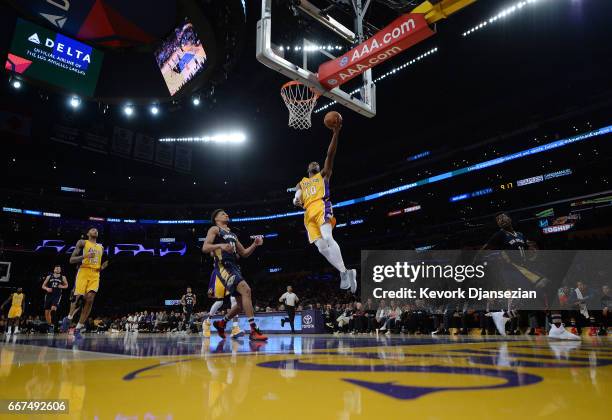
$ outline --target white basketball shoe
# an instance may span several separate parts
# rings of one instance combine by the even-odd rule
[[[555,324],[551,324],[551,328],[548,335],[551,338],[566,340],[582,340],[579,336],[574,334],[570,332],[565,329],[563,324],[556,326]]]

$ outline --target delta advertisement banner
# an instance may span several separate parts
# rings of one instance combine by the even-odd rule
[[[522,249],[501,251],[484,250],[416,251],[362,251],[361,268],[361,300],[395,302],[403,306],[407,304],[434,313],[450,309],[463,308],[486,311],[515,309],[528,310],[580,310],[600,305],[595,301],[612,277],[612,250],[582,251]]]
[[[13,39],[5,65],[6,70],[15,73],[62,88],[69,92],[86,96],[93,96],[95,91],[103,59],[103,53],[85,44],[22,19],[18,19],[16,25]]]

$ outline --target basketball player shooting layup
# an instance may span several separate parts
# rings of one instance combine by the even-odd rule
[[[330,200],[329,181],[331,177],[338,141],[339,134],[342,126],[342,119],[340,114],[336,112],[329,112],[325,117],[324,121],[326,126],[334,132],[329,146],[322,171],[318,162],[310,162],[307,170],[308,178],[304,177],[297,185],[293,202],[296,206],[305,208],[304,219],[304,224],[307,231],[309,242],[314,243],[319,251],[340,273],[341,280],[340,289],[350,289],[353,294],[357,291],[356,270],[347,270],[344,264],[340,248],[332,235],[332,230],[336,223],[332,210],[332,204]]]
[[[212,323],[221,338],[225,338],[225,328],[227,323],[244,309],[251,329],[250,340],[264,341],[268,338],[260,332],[256,325],[254,318],[254,311],[251,298],[251,290],[242,275],[237,262],[238,257],[246,258],[254,252],[255,248],[263,244],[263,238],[257,237],[247,249],[242,245],[235,234],[229,230],[229,215],[223,209],[217,209],[212,214],[211,220],[214,225],[209,229],[201,251],[214,254],[215,264],[219,271],[221,281],[230,295],[237,297],[237,305],[233,306],[223,319]]]

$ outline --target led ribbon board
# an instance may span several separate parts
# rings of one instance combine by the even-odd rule
[[[560,177],[565,176],[571,175],[573,173],[571,169],[566,169],[554,172],[519,180],[517,180],[516,185],[520,187],[533,184]]]
[[[423,179],[386,190],[361,197],[342,201],[334,204],[333,208],[339,208],[348,206],[363,202],[377,199],[421,186],[434,183],[456,176],[484,169],[518,159],[545,152],[589,139],[595,137],[606,135],[612,133],[612,124],[605,127],[564,139],[559,140],[486,161],[452,171],[445,172],[435,176]],[[267,220],[302,215],[302,211],[291,212],[261,216],[237,218],[231,219],[235,222],[243,222]]]
[[[403,209],[392,211],[388,213],[388,216],[396,216],[401,214],[408,213],[420,210],[421,208],[421,206],[420,205],[416,205],[414,206],[408,207]]]
[[[498,165],[514,160],[545,152],[596,137],[612,134],[612,125],[599,129],[549,143],[486,161],[473,165],[427,178],[361,197],[338,202],[332,207],[339,208],[377,199],[421,186],[438,182],[456,176]],[[162,224],[210,224],[210,220],[181,220],[123,219],[123,223]],[[232,222],[247,222],[268,220],[302,215],[303,211],[290,212],[259,216],[232,218]],[[567,169],[544,175],[545,180],[570,174]],[[22,209],[7,207],[2,207],[3,212],[16,213],[26,213]],[[57,213],[43,213],[42,215],[54,217],[61,217]],[[602,202],[610,202],[610,197],[602,198]],[[586,203],[572,203],[572,206],[582,205]]]
[[[93,96],[97,83],[103,58],[103,53],[87,45],[55,32],[18,18],[13,39],[5,65],[5,69],[11,72],[21,74],[26,77],[48,83],[65,89],[70,92],[89,96]]]
[[[570,230],[574,225],[573,223],[567,223],[569,224],[556,225],[542,228],[543,233],[546,234],[558,233]]]
[[[470,198],[477,197],[489,194],[493,192],[493,188],[487,188],[480,190],[469,193],[466,193],[454,196],[449,199],[450,202],[454,202],[459,201]]]
[[[429,151],[425,151],[418,154],[411,156],[408,159],[407,157],[407,161],[414,161],[428,156],[432,153]]]

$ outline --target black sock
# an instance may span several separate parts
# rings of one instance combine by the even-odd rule
[[[254,318],[250,318],[249,317],[248,322],[250,326],[251,330],[256,330],[257,328]]]
[[[223,320],[225,320],[223,321],[227,323],[230,322],[230,319],[226,316],[224,316]]]

